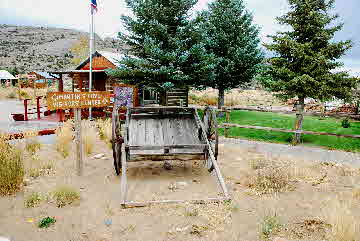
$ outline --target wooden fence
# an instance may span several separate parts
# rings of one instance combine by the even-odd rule
[[[224,129],[224,135],[226,138],[229,137],[229,128],[233,127],[247,129],[253,129],[260,130],[273,131],[287,133],[291,133],[317,135],[334,136],[338,137],[351,138],[360,139],[360,135],[353,135],[341,134],[331,133],[319,132],[300,130],[293,130],[281,128],[264,127],[260,126],[253,126],[230,123],[230,115],[231,111],[228,109],[224,109],[219,112],[225,112],[226,114],[226,122],[221,124],[219,127]]]

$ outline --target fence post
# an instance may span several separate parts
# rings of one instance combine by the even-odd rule
[[[226,117],[226,123],[229,123],[230,121],[230,111],[225,108],[222,109],[225,111]],[[229,127],[226,126],[224,129],[224,134],[225,138],[228,138],[229,134]]]

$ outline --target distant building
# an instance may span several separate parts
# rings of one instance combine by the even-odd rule
[[[44,88],[51,85],[57,81],[55,80],[59,77],[56,75],[50,75],[50,74],[46,72],[33,71],[26,74],[22,74],[16,75],[16,77],[19,81],[20,87],[23,88],[29,87],[32,88]]]
[[[31,86],[34,86],[35,84],[35,88],[45,88],[46,86],[50,86],[54,83],[55,83],[57,78],[60,78],[56,75],[50,75],[49,73],[45,72],[35,71],[31,71],[33,72],[28,73],[29,79],[32,81]]]
[[[17,78],[15,77],[7,71],[5,70],[0,70],[0,81],[2,86],[15,86],[17,82]]]

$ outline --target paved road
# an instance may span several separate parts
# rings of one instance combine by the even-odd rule
[[[360,153],[355,153],[333,150],[329,150],[321,148],[314,147],[300,146],[294,146],[283,144],[279,144],[262,142],[239,139],[220,138],[220,144],[222,144],[238,146],[245,149],[253,149],[257,152],[269,157],[279,158],[280,157],[285,158],[309,161],[321,161],[326,162],[347,163],[356,166],[360,167]]]
[[[28,130],[33,130],[52,129],[56,128],[60,123],[41,121],[17,121],[17,122],[12,119],[11,113],[24,113],[24,107],[21,101],[17,100],[0,100],[0,132],[11,133],[15,133],[22,132]],[[54,142],[54,134],[49,136],[44,136],[38,137],[40,142],[44,143],[49,144]],[[35,118],[37,117],[31,116],[28,118]]]

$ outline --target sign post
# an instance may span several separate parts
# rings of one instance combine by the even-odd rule
[[[80,177],[82,175],[83,169],[83,146],[81,130],[81,109],[77,108],[74,109],[75,125],[75,132],[76,152],[76,161],[77,173]]]
[[[47,105],[49,110],[66,109],[74,109],[75,125],[75,131],[76,153],[76,160],[77,173],[80,177],[83,172],[83,145],[82,141],[81,118],[81,109],[85,108],[96,107],[104,107],[110,104],[110,92],[51,92],[47,94]]]

